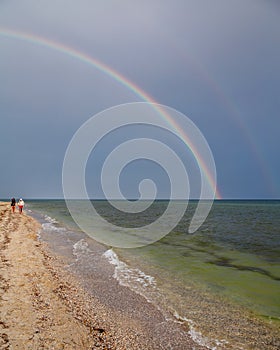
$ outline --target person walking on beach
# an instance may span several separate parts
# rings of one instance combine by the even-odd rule
[[[12,211],[14,214],[15,210],[16,202],[15,198],[12,198],[11,201],[11,205]]]
[[[23,208],[25,203],[24,203],[23,199],[20,199],[18,203],[18,206],[20,214],[22,214]]]

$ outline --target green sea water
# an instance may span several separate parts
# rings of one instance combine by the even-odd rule
[[[150,266],[155,266],[173,279],[179,284],[197,283],[214,292],[228,297],[246,306],[258,314],[270,318],[280,319],[280,206],[280,202],[255,202],[251,201],[233,202],[216,202],[206,222],[196,234],[191,235],[187,234],[189,218],[186,216],[176,229],[160,241],[142,248],[119,252],[132,260],[137,259],[148,261]]]
[[[144,247],[131,249],[112,248],[119,260],[126,263],[125,271],[121,271],[121,264],[117,275],[121,282],[129,286],[166,311],[166,315],[174,315],[180,323],[185,320],[194,325],[195,329],[211,338],[226,339],[225,342],[232,341],[238,344],[241,333],[251,334],[252,340],[258,333],[256,329],[261,326],[253,321],[254,317],[277,329],[280,324],[280,201],[216,201],[206,221],[195,234],[188,234],[188,227],[197,203],[191,202],[184,217],[175,229],[159,241]],[[158,201],[142,216],[125,215],[117,211],[104,201],[95,201],[93,204],[98,213],[109,221],[122,227],[130,227],[148,223],[161,214],[165,209],[168,202]],[[56,226],[63,226],[72,231],[79,230],[71,218],[63,201],[36,201],[28,203],[31,210],[38,210],[57,220]],[[139,282],[135,275],[138,269],[154,279],[155,284]],[[82,206],[77,201],[77,209],[88,220],[87,214],[81,211]],[[98,226],[99,231],[110,234],[107,228]],[[58,230],[53,239],[60,235]]]

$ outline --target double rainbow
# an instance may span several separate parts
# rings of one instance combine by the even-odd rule
[[[143,100],[149,103],[157,104],[159,103],[137,85],[115,70],[102,62],[84,53],[73,48],[43,37],[29,33],[21,32],[4,28],[0,28],[0,36],[25,41],[37,45],[52,49],[77,59],[96,68],[111,77],[134,93]],[[216,186],[216,182],[204,161],[184,130],[178,126],[174,120],[165,112],[160,107],[156,107],[160,114],[173,129],[178,132],[185,144],[189,148],[201,169],[204,173],[209,184],[216,195],[216,199],[222,199],[221,193]]]

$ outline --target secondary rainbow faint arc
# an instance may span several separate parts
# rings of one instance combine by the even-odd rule
[[[11,38],[27,41],[34,44],[50,48],[73,57],[78,59],[94,67],[110,76],[126,87],[147,102],[155,104],[159,103],[155,100],[142,89],[115,70],[105,64],[90,56],[71,47],[65,45],[34,34],[16,31],[10,29],[0,28],[0,35]],[[153,107],[156,108],[162,116],[181,136],[187,146],[191,151],[205,174],[207,179],[217,199],[223,199],[216,185],[216,182],[209,171],[207,166],[196,150],[194,146],[182,129],[179,128],[174,120],[158,106]]]

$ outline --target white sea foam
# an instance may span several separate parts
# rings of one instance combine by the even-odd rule
[[[93,252],[89,249],[88,244],[85,239],[81,239],[73,245],[73,255],[77,257],[76,258],[77,261],[81,259],[81,257],[83,257],[89,253]]]
[[[156,290],[156,283],[155,278],[151,276],[146,274],[142,271],[140,269],[130,268],[127,264],[122,261],[120,261],[116,253],[111,249],[104,252],[103,256],[107,258],[110,263],[115,266],[115,269],[113,277],[117,279],[121,286],[122,285],[128,287],[132,289],[139,294],[147,298],[147,290]]]
[[[44,216],[45,221],[47,221],[49,223],[54,223],[52,224],[57,223],[57,220],[47,215]]]
[[[149,298],[152,296],[151,292],[161,295],[162,294],[157,287],[156,281],[154,277],[146,274],[139,269],[131,268],[125,263],[122,261],[120,261],[116,253],[111,249],[106,251],[103,255],[115,268],[113,277],[117,279],[121,286],[122,285],[128,287],[137,293],[143,295],[150,303],[153,298]],[[178,323],[182,323],[187,322],[189,326],[189,334],[193,341],[200,345],[212,350],[217,350],[223,348],[228,342],[225,340],[220,340],[214,339],[214,340],[202,335],[202,333],[197,330],[193,321],[190,319],[180,316],[176,310],[173,314]],[[175,320],[170,318],[170,314],[166,313],[165,317],[167,321]]]
[[[58,223],[57,220],[45,214],[44,219],[46,222],[42,224],[42,227],[43,231],[48,232],[53,232],[51,231],[58,232],[65,232],[66,230],[66,228],[57,226]]]
[[[53,232],[51,231],[58,232],[63,232],[67,230],[63,227],[59,227],[55,226],[51,223],[43,223],[42,226],[43,230],[49,232]]]
[[[222,339],[223,340],[211,339],[202,335],[202,333],[196,329],[194,322],[192,320],[185,317],[181,316],[175,311],[174,316],[180,323],[187,322],[189,326],[189,330],[188,332],[191,338],[198,344],[212,350],[225,349],[224,345],[229,343],[226,340]]]

